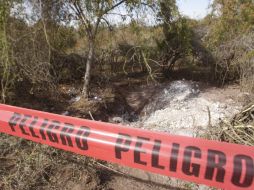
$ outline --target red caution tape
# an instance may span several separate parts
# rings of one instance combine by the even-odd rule
[[[163,133],[125,127],[112,124],[81,119],[15,107],[0,104],[0,132],[30,140],[57,148],[83,155],[94,157],[94,158],[117,163],[131,167],[140,169],[172,177],[180,178],[189,181],[226,189],[243,189],[254,190],[254,147],[226,143],[195,138],[176,136]]]

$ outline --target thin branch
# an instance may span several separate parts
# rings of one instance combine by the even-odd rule
[[[106,23],[110,31],[114,30],[113,29],[112,25],[110,25],[109,21],[106,19],[102,17],[101,19]]]
[[[117,3],[111,7],[105,10],[103,14],[104,16],[106,14],[117,7],[126,2],[126,0],[123,0]]]

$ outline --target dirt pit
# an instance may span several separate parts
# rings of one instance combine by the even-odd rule
[[[124,92],[128,105],[132,108],[133,112],[127,118],[126,115],[119,115],[110,120],[113,121],[134,127],[170,133],[171,134],[195,137],[202,135],[210,128],[217,125],[222,120],[230,118],[240,111],[249,94],[242,93],[237,85],[233,85],[223,88],[211,87],[203,83],[183,80],[179,80],[162,84],[142,87],[144,89],[130,89]]]

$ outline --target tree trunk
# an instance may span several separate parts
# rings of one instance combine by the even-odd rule
[[[90,81],[91,75],[91,68],[93,60],[94,52],[94,42],[92,39],[89,43],[89,48],[88,55],[86,63],[86,70],[84,78],[84,82],[82,92],[83,97],[86,98],[88,97],[88,93]]]

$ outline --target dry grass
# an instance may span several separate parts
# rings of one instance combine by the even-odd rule
[[[0,134],[0,190],[7,190],[46,189],[86,189],[97,189],[100,185],[100,181],[96,170],[96,166],[94,160],[88,158],[59,150],[43,145],[38,144],[18,138]]]
[[[104,112],[107,108],[107,106],[114,102],[116,98],[112,88],[109,87],[104,89],[98,88],[93,88],[93,89],[90,93],[90,97],[89,99],[83,98],[81,97],[79,101],[73,102],[67,109],[77,117],[93,119],[98,120],[107,120],[107,113]],[[92,117],[95,116],[95,118]]]

